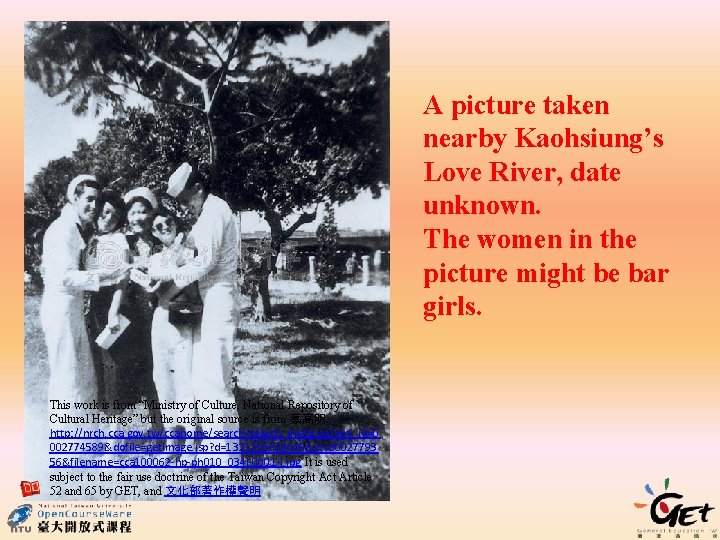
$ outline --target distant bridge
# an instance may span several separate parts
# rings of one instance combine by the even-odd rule
[[[390,258],[390,236],[389,231],[355,231],[339,230],[338,252],[348,257],[355,251],[359,263],[364,255],[369,256],[370,265],[379,270],[389,270]],[[296,232],[289,240],[285,242],[283,251],[293,254],[295,257],[290,257],[287,270],[300,270],[308,267],[308,257],[316,255],[319,241],[315,234]],[[247,247],[259,246],[262,240],[269,238],[269,233],[252,232],[241,234],[241,241]]]

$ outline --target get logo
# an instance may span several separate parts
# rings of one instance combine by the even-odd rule
[[[683,498],[683,495],[677,493],[669,492],[656,496],[649,484],[645,484],[645,491],[655,498],[650,505],[650,514],[652,521],[658,524],[667,524],[670,528],[678,524],[682,526],[688,526],[697,522],[698,516],[703,523],[708,521],[707,515],[709,511],[715,509],[706,503],[702,506],[685,506],[681,503],[675,504],[671,509],[667,501],[673,503]],[[634,503],[636,508],[642,508],[649,505],[640,503]],[[666,491],[669,486],[669,478],[666,478],[664,484]]]

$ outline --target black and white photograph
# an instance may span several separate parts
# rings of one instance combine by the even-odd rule
[[[248,21],[118,22],[43,21],[25,23],[24,325],[25,475],[44,486],[40,498],[50,501],[133,501],[181,499],[318,500],[390,500],[390,282],[389,149],[390,25],[386,22],[266,22]]]

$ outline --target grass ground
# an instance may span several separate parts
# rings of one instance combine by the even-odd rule
[[[389,306],[386,287],[347,287],[342,295],[328,295],[315,291],[312,284],[275,282],[271,288],[274,316],[271,322],[250,322],[252,309],[246,298],[241,305],[241,323],[237,331],[235,347],[235,376],[238,382],[236,396],[238,403],[245,399],[269,402],[292,399],[298,402],[352,402],[352,409],[326,415],[318,429],[339,429],[343,430],[376,429],[380,435],[379,454],[350,456],[346,472],[369,473],[371,480],[362,482],[339,481],[281,484],[274,482],[260,483],[264,500],[388,500],[389,493]],[[26,294],[25,311],[26,475],[42,479],[47,472],[47,404],[45,400],[48,376],[47,358],[38,315],[40,295]],[[306,429],[310,426],[292,426],[292,411],[273,411],[273,416],[295,429]],[[318,474],[340,470],[323,464],[309,469]],[[154,483],[140,483],[141,489],[156,487]],[[134,500],[159,498],[152,496],[143,496]],[[148,468],[147,473],[154,475],[155,471]]]

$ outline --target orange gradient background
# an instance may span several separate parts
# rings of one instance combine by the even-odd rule
[[[277,538],[381,538],[594,539],[637,538],[637,528],[654,528],[646,509],[636,510],[632,503],[652,501],[642,488],[648,482],[658,493],[666,476],[689,504],[720,506],[720,452],[717,259],[720,254],[717,155],[720,37],[717,5],[710,2],[458,2],[391,6],[389,2],[366,1],[355,7],[329,2],[286,2],[247,6],[232,2],[174,2],[170,5],[129,0],[121,4],[28,2],[3,10],[1,53],[4,173],[0,202],[7,264],[3,267],[2,356],[3,435],[0,498],[7,513],[21,502],[18,485],[23,468],[22,397],[22,159],[23,21],[51,19],[132,19],[389,20],[391,36],[392,321],[391,503],[293,503],[183,502],[134,504],[133,536],[185,538],[214,535]],[[623,149],[514,150],[508,142],[498,155],[477,149],[423,150],[423,132],[471,132],[480,127],[505,132],[522,126],[550,132],[564,129],[633,132],[648,128],[663,135],[665,146],[635,154]],[[440,285],[423,290],[422,268],[439,264],[502,267],[557,265],[564,261],[591,269],[593,261],[621,270],[620,284],[571,283],[553,289],[541,284]],[[566,234],[572,228],[594,237],[609,227],[638,238],[634,250],[541,250],[428,250],[421,230],[432,227],[475,233]],[[467,96],[540,101],[547,96],[608,101],[611,115],[551,118],[541,114],[512,117],[466,116],[453,123],[449,116],[422,116],[431,94],[443,105]],[[423,183],[425,160],[445,166],[487,166],[488,160],[514,161],[523,166],[554,166],[562,173],[564,184]],[[422,199],[450,197],[457,193],[472,199],[532,199],[542,213],[535,216],[424,216]],[[423,321],[423,302],[437,297],[473,299],[483,315]],[[570,183],[566,172],[579,161],[621,168],[621,182],[604,184]],[[643,268],[670,268],[665,284],[628,284],[626,267],[631,260]],[[720,510],[715,510],[705,528],[720,527]]]

